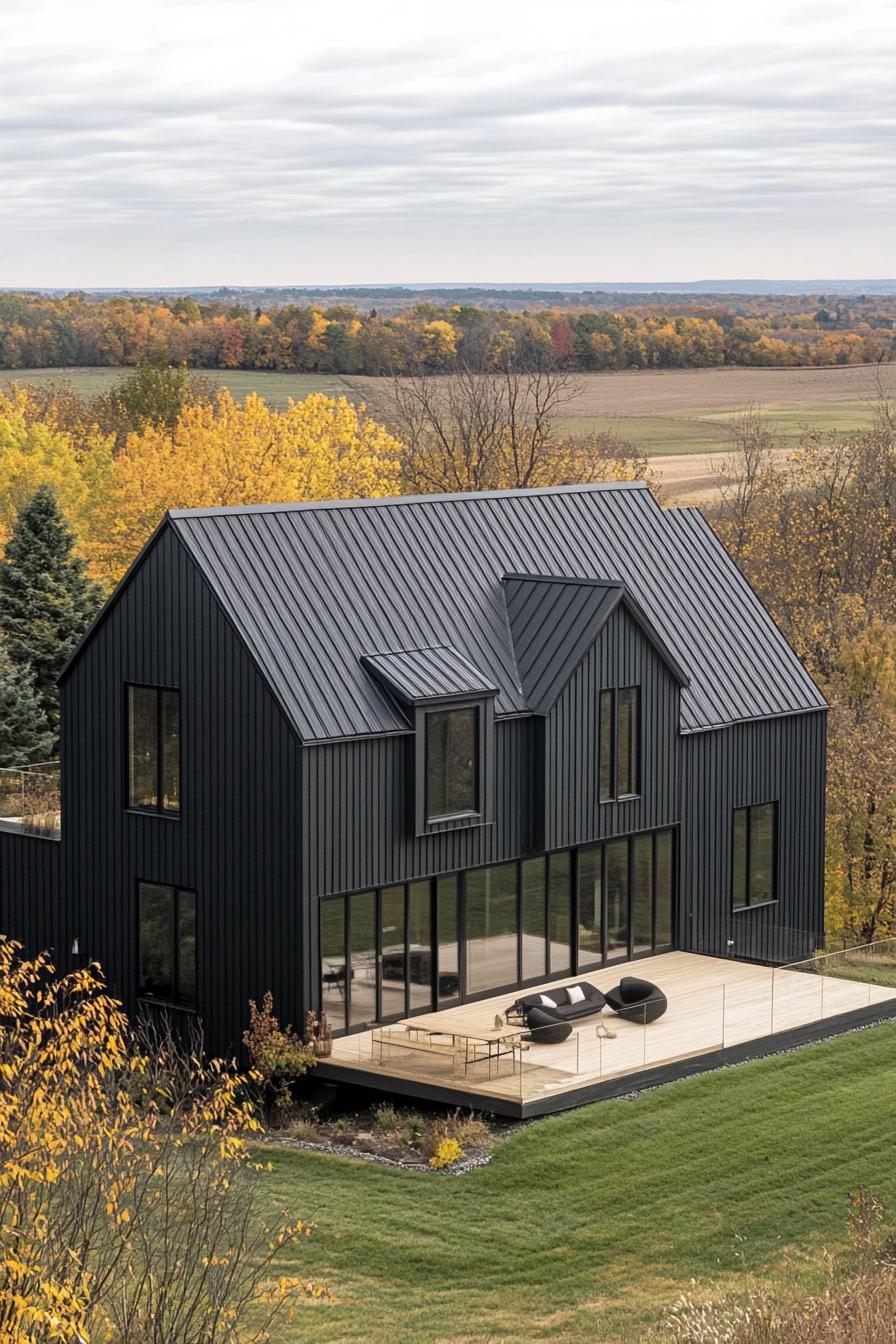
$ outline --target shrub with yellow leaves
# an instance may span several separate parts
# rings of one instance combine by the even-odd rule
[[[271,1229],[257,1213],[257,1185],[264,1171],[252,1158],[246,1141],[259,1129],[246,1079],[229,1066],[184,1049],[165,1031],[141,1043],[95,966],[60,976],[45,955],[26,961],[17,943],[0,939],[0,1344],[47,1344],[51,1341],[113,1341],[120,1344],[213,1344],[223,1340],[262,1344],[274,1316],[307,1296],[325,1296],[323,1286],[271,1275],[279,1251],[311,1233],[309,1225],[290,1221]]]

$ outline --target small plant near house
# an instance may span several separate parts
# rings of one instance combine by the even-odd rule
[[[301,1040],[291,1025],[282,1028],[273,1010],[273,998],[270,991],[265,994],[260,1009],[253,999],[249,1003],[250,1026],[243,1034],[243,1041],[249,1055],[253,1070],[262,1085],[266,1109],[281,1118],[287,1114],[293,1105],[293,1088],[295,1083],[314,1064],[315,1056],[313,1048]]]
[[[404,1125],[402,1131],[402,1140],[408,1147],[419,1149],[423,1144],[425,1129],[424,1121],[421,1116],[413,1113],[404,1117]]]
[[[380,1133],[392,1135],[400,1133],[405,1123],[405,1119],[395,1106],[389,1103],[381,1103],[374,1108],[374,1121],[375,1127]]]
[[[305,1045],[313,1052],[314,1057],[328,1057],[332,1052],[332,1032],[326,1012],[322,1012],[319,1017],[313,1010],[309,1010],[306,1015]]]
[[[429,1159],[429,1166],[434,1169],[442,1169],[454,1164],[464,1157],[464,1150],[456,1138],[443,1138],[438,1144],[435,1151]]]

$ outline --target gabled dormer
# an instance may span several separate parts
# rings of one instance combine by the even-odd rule
[[[688,684],[688,677],[636,600],[621,580],[512,573],[503,577],[504,594],[520,683],[529,711],[536,717],[534,763],[531,785],[535,844],[547,848],[668,822],[670,791],[656,778],[660,762],[665,786],[674,779],[679,719],[679,690]],[[654,803],[662,795],[664,810],[662,823],[656,819]]]
[[[498,687],[457,650],[445,645],[362,655],[361,663],[402,707],[414,732],[414,782],[412,816],[415,835],[421,836],[449,830],[487,825],[492,822],[494,789],[494,700]]]

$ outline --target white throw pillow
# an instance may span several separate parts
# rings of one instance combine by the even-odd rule
[[[579,986],[574,985],[566,987],[566,991],[568,995],[570,1003],[576,1003],[584,1001],[585,995],[583,989]]]
[[[553,1008],[557,1007],[557,1002],[548,995],[540,994],[539,997],[542,1006]]]

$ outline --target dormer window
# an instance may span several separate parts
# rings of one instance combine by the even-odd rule
[[[498,688],[457,649],[443,645],[362,655],[362,664],[382,690],[403,707],[414,738],[409,785],[410,822],[416,835],[490,824],[494,773],[494,703]]]
[[[425,712],[425,719],[425,811],[427,824],[474,815],[480,812],[479,726],[480,710],[477,706]]]

